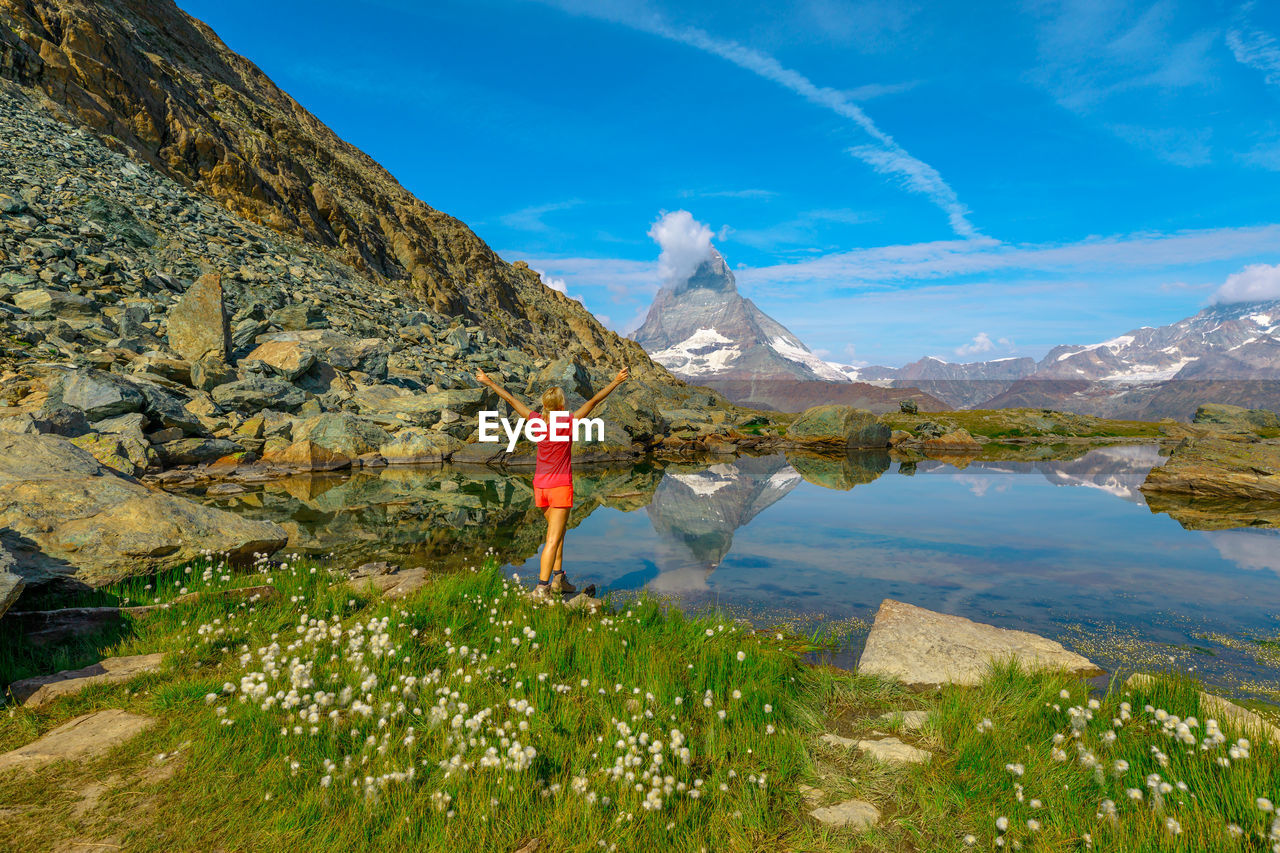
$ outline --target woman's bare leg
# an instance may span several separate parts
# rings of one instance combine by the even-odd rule
[[[569,508],[548,507],[543,510],[548,525],[546,538],[540,561],[540,582],[547,582],[551,580],[553,570],[559,567],[563,544],[563,540],[569,514]]]

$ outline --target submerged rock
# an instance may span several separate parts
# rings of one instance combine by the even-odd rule
[[[1084,657],[1068,650],[1058,643],[1028,632],[998,628],[957,616],[947,615],[886,598],[881,604],[858,664],[858,672],[863,675],[877,675],[896,679],[909,686],[934,686],[944,684],[975,685],[980,683],[992,664],[1012,660],[1029,669],[1061,669],[1073,675],[1090,677],[1103,674],[1103,670]]]
[[[7,528],[0,535],[16,558],[16,570],[30,583],[70,577],[93,586],[192,559],[209,549],[243,559],[257,552],[274,552],[288,540],[284,529],[272,523],[251,520],[161,492],[120,476],[66,440],[49,435],[0,435],[0,528]]]

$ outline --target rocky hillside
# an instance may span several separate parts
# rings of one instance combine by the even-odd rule
[[[344,141],[269,80],[254,64],[228,49],[210,28],[182,12],[171,0],[0,0],[0,76],[37,88],[64,107],[70,120],[91,130],[120,152],[207,196],[242,219],[329,250],[389,295],[404,294],[440,313],[459,317],[483,329],[497,343],[620,366],[625,360],[639,376],[654,372],[637,347],[607,331],[580,305],[545,287],[526,265],[505,263],[463,223],[420,202],[372,159]]]
[[[701,382],[708,379],[832,381],[845,383],[846,378],[809,350],[797,337],[739,293],[734,276],[720,253],[713,248],[710,257],[702,262],[687,281],[661,288],[650,308],[644,324],[631,335],[656,361],[682,377]]]
[[[149,524],[164,497],[137,485],[137,476],[164,482],[255,481],[283,472],[446,460],[488,463],[509,460],[501,446],[476,442],[476,411],[500,404],[472,378],[479,367],[526,397],[559,383],[576,402],[609,380],[613,371],[595,361],[543,357],[504,343],[484,325],[434,311],[425,295],[397,292],[313,244],[237,217],[207,197],[104,145],[38,92],[0,79],[0,428],[0,432],[40,438],[41,452],[68,461],[59,494],[29,466],[0,475],[0,552],[13,551],[19,574],[33,581],[70,576],[90,583],[163,564],[189,552],[179,530]],[[578,458],[629,459],[653,449],[705,449],[704,440],[731,447],[734,426],[749,419],[759,433],[762,419],[652,367],[648,378],[627,383],[605,405],[606,441],[584,447]],[[250,531],[220,548],[236,552],[275,540],[277,531]],[[82,531],[109,528],[129,546],[86,548]],[[76,445],[123,479],[116,484],[67,443]],[[138,509],[121,517],[111,496],[128,493]],[[201,516],[201,530],[230,526],[234,520]],[[530,459],[527,445],[514,461]]]

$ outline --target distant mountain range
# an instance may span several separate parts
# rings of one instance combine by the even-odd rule
[[[1054,347],[1042,360],[1020,357],[961,364],[930,356],[902,367],[845,365],[821,360],[793,334],[738,293],[734,277],[720,253],[715,250],[687,282],[660,290],[643,324],[632,336],[657,362],[683,378],[716,388],[734,400],[794,411],[821,402],[841,402],[881,410],[896,407],[898,399],[914,398],[922,409],[1048,407],[1102,416],[1189,419],[1201,402],[1219,402],[1270,408],[1280,407],[1280,301],[1215,305],[1172,325],[1141,328],[1097,344]]]

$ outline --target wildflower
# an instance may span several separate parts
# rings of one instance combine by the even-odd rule
[[[1003,832],[1007,831],[1009,824],[1007,817],[1001,816],[995,820],[996,827],[999,832]]]
[[[737,661],[741,662],[745,661],[746,655],[744,651],[738,651],[736,655]]]
[[[1174,817],[1167,817],[1164,825],[1167,832],[1173,835],[1178,835],[1182,833],[1182,828],[1179,822]]]
[[[1030,832],[1038,832],[1041,828],[1041,824],[1038,820],[1032,819],[1028,819],[1026,823],[1027,827]]]
[[[769,714],[772,713],[773,707],[771,704],[765,704],[763,709],[765,714]]]
[[[1259,797],[1256,801],[1256,807],[1265,813],[1269,813],[1275,811],[1275,808],[1271,800],[1265,797]]]

